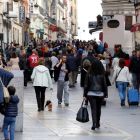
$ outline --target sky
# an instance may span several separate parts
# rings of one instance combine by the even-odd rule
[[[96,38],[97,42],[99,39],[99,32],[91,34],[89,34],[88,22],[91,21],[97,21],[96,16],[97,18],[97,15],[101,14],[102,16],[102,9],[101,4],[102,0],[78,0],[78,27],[80,27],[80,30],[78,30],[78,35],[79,36],[75,37],[81,40],[90,40]],[[85,32],[82,31],[85,30]]]

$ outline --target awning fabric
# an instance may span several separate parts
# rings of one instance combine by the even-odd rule
[[[102,27],[100,27],[93,29],[89,30],[89,33],[92,34],[94,32],[96,32],[102,29]]]
[[[131,31],[132,32],[140,31],[140,23],[138,23],[133,25],[132,24]]]

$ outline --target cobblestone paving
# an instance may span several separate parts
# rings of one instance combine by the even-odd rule
[[[86,140],[116,140],[140,140],[140,107],[133,106],[129,108],[127,102],[125,107],[121,107],[118,93],[115,87],[109,87],[109,99],[106,107],[102,107],[101,128],[94,131],[91,130],[92,121],[90,116],[90,122],[84,124],[80,123],[75,120],[77,112],[80,107],[82,100],[83,91],[79,85],[79,77],[78,82],[75,89],[69,89],[70,99],[70,106],[65,108],[64,104],[60,105],[57,104],[56,91],[57,91],[56,87],[56,83],[54,83],[54,89],[52,97],[53,107],[52,112],[48,112],[46,107],[45,112],[37,112],[37,108],[35,94],[32,84],[28,84],[28,88],[24,90],[24,131],[20,133],[18,132],[15,133],[15,140]],[[46,92],[46,99],[49,99],[51,93],[48,89]],[[4,139],[2,131],[0,133],[0,140]],[[89,113],[90,115],[90,107],[88,107]]]

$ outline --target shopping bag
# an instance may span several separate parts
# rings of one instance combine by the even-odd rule
[[[85,123],[89,121],[89,116],[86,104],[83,108],[84,99],[81,106],[81,107],[78,112],[77,115],[76,120],[80,122]]]

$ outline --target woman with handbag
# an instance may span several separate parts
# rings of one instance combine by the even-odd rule
[[[44,110],[45,96],[45,92],[46,88],[50,87],[50,90],[53,90],[53,86],[49,71],[49,69],[44,66],[45,64],[45,59],[41,58],[39,58],[38,62],[38,66],[34,68],[31,78],[33,81],[33,85],[35,89],[37,102],[38,106],[38,109],[39,113],[42,109],[42,111]]]
[[[132,86],[131,80],[129,74],[129,70],[127,66],[126,68],[125,61],[122,57],[119,61],[119,65],[116,67],[113,75],[112,83],[113,85],[116,77],[117,77],[116,81],[117,83],[119,94],[121,102],[121,106],[125,106],[126,89],[129,82],[130,86]]]
[[[91,129],[94,130],[96,129],[94,128],[99,128],[100,126],[101,107],[102,101],[104,97],[105,102],[106,100],[107,102],[108,94],[106,81],[104,68],[102,64],[99,60],[94,60],[90,68],[85,81],[84,93],[83,97],[85,101],[88,99],[90,103],[91,107],[91,111],[92,115],[93,124]]]
[[[24,53],[23,52],[22,57],[20,60],[20,66],[21,70],[24,70],[23,74],[24,72],[24,87],[27,87],[27,85],[29,74],[30,65],[29,60],[27,57],[27,55],[28,54]]]

